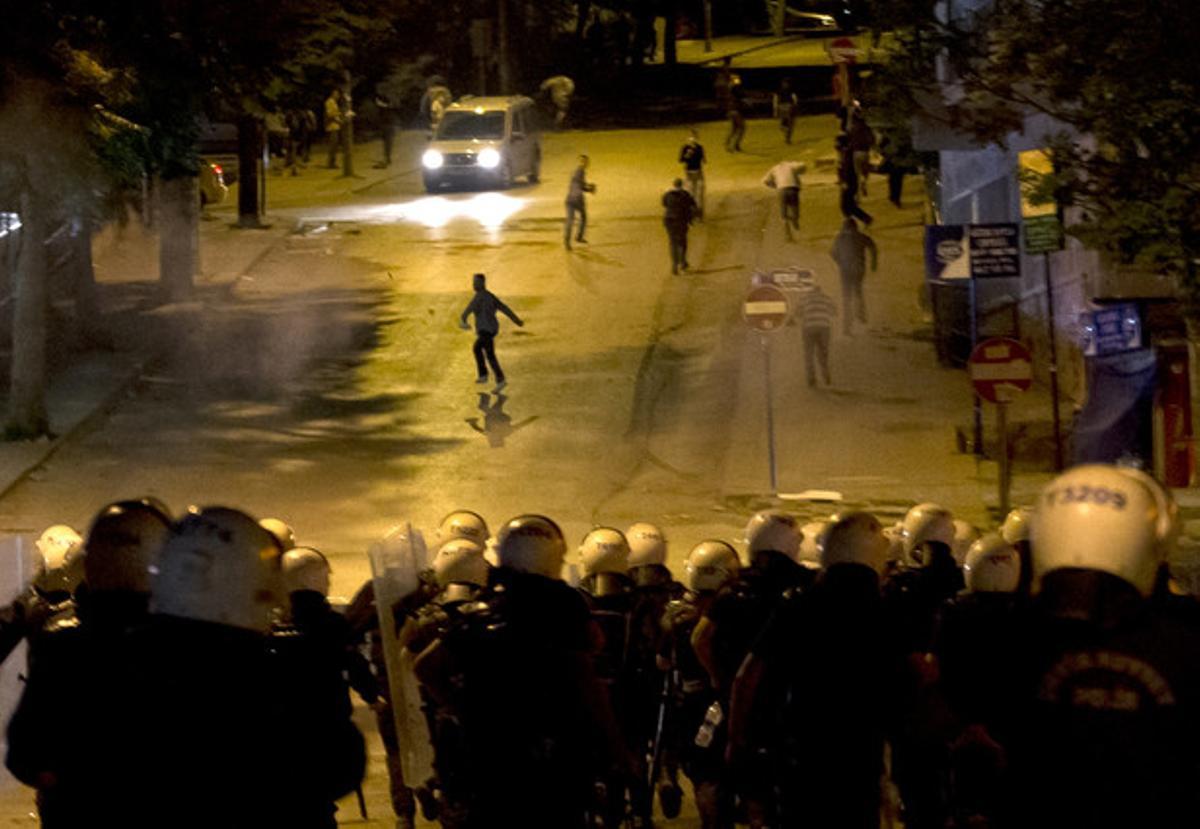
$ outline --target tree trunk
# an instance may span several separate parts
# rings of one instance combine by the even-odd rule
[[[591,4],[590,0],[579,0],[577,3],[577,15],[575,35],[577,39],[582,40],[584,36],[586,27],[589,21],[591,10]]]
[[[263,133],[260,120],[250,115],[242,115],[237,122],[238,162],[239,169],[238,182],[238,226],[244,228],[257,228],[262,226],[260,211],[260,195],[259,188]]]
[[[46,348],[47,262],[44,221],[32,192],[25,188],[20,195],[21,236],[15,280],[12,354],[10,372],[9,409],[6,436],[10,438],[34,438],[48,433],[49,427],[46,405]]]
[[[343,156],[343,177],[355,177],[353,162],[354,139],[353,134],[353,122],[355,118],[352,100],[352,80],[349,70],[344,72],[342,105],[343,121],[340,136],[342,142]]]
[[[677,0],[667,0],[664,11],[665,21],[663,59],[664,65],[673,66],[677,65],[676,31],[678,23],[678,5]]]
[[[497,8],[498,69],[500,92],[503,95],[511,94],[513,89],[510,61],[509,38],[509,25],[508,4],[507,0],[496,0]]]
[[[94,229],[91,219],[85,216],[79,218],[72,238],[73,252],[73,287],[76,321],[83,336],[93,343],[99,339],[100,329],[100,318],[92,252]]]
[[[170,302],[190,297],[199,268],[199,196],[197,179],[194,175],[159,181],[160,282],[163,293]]]

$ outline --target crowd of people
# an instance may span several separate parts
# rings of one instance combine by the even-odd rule
[[[894,527],[859,509],[806,525],[782,509],[759,511],[746,525],[743,553],[728,539],[705,539],[673,573],[667,535],[654,524],[594,528],[571,557],[559,526],[545,515],[517,515],[492,536],[483,517],[467,510],[450,513],[428,540],[409,526],[392,531],[377,547],[416,563],[407,583],[382,565],[343,611],[329,605],[330,563],[315,549],[298,545],[287,523],[216,506],[173,515],[152,497],[108,504],[82,538],[67,526],[51,527],[37,543],[43,561],[31,585],[0,617],[2,655],[28,640],[27,684],[8,728],[8,769],[36,790],[43,826],[334,827],[335,800],[359,787],[365,771],[364,738],[351,720],[351,689],[376,709],[399,826],[412,826],[416,807],[446,827],[649,827],[656,811],[676,817],[688,786],[705,827],[943,827],[1193,826],[1197,809],[1198,605],[1173,582],[1167,561],[1179,524],[1170,493],[1139,469],[1085,464],[1049,483],[1033,507],[1012,512],[997,532],[983,534],[936,503],[918,504]],[[398,675],[419,687],[419,729],[399,715]],[[433,751],[429,768],[405,760],[416,741]]]

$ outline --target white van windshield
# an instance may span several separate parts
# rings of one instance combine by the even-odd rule
[[[445,113],[437,132],[437,138],[454,140],[471,139],[482,139],[501,140],[504,136],[505,113],[501,111],[491,111],[480,113],[472,111],[451,111]]]

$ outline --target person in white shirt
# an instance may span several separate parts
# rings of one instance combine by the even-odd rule
[[[778,191],[782,216],[787,240],[793,241],[792,230],[799,232],[799,227],[801,174],[807,169],[803,163],[794,161],[781,161],[770,169],[762,180],[764,185]]]

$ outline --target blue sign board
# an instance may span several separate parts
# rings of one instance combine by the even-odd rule
[[[1102,356],[1140,349],[1143,345],[1141,314],[1137,305],[1130,303],[1121,303],[1081,314],[1081,328],[1083,353],[1087,356]]]
[[[969,257],[965,237],[965,225],[927,225],[925,229],[925,252],[926,274],[927,280],[950,280],[970,278]]]
[[[1020,226],[1015,223],[997,223],[967,225],[968,242],[971,278],[990,278],[1019,277],[1021,272],[1020,263]]]

